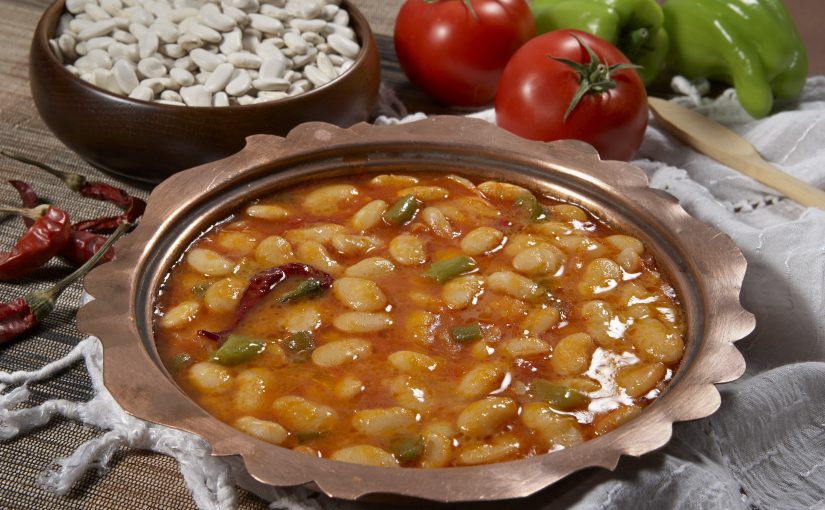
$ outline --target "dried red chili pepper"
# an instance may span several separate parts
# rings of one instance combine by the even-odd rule
[[[108,250],[132,225],[123,223],[112,235],[93,257],[72,273],[50,288],[42,291],[34,291],[11,303],[0,303],[0,344],[5,344],[38,325],[53,310],[56,300],[65,289],[87,273],[104,257]]]
[[[73,229],[69,240],[59,255],[75,267],[82,265],[98,251],[106,241],[106,236],[84,231],[78,231]],[[29,184],[15,179],[8,182],[18,191],[23,206],[29,208],[36,207],[41,201]],[[99,263],[108,262],[116,258],[116,252],[113,247],[105,255]],[[35,221],[29,218],[23,218],[29,228]]]
[[[71,226],[69,217],[67,213],[55,207],[48,205],[42,205],[32,209],[22,209],[0,208],[0,212],[11,212],[21,214],[35,220],[24,235],[17,242],[14,248],[8,252],[0,253],[0,280],[9,280],[18,279],[29,274],[44,265],[52,258],[60,252],[68,242],[71,235]]]
[[[69,241],[60,254],[63,258],[75,267],[80,266],[96,254],[100,250],[107,240],[106,236],[90,232],[73,230]],[[116,259],[116,250],[111,247],[100,260],[100,263],[109,262]]]
[[[140,218],[145,210],[146,204],[143,200],[135,197],[129,197],[127,201],[127,205],[124,212],[120,215],[99,218],[97,219],[82,221],[74,224],[73,228],[78,231],[85,231],[99,233],[109,233],[119,226],[122,222],[133,223]]]
[[[225,331],[218,333],[201,330],[197,333],[207,338],[214,340],[220,340],[240,323],[247,313],[279,285],[290,276],[304,276],[318,283],[311,288],[322,290],[330,289],[334,278],[329,274],[306,264],[296,263],[290,263],[260,271],[252,277],[240,300],[233,319],[232,325]]]
[[[21,198],[22,206],[26,208],[34,208],[40,204],[40,199],[29,184],[19,180],[11,180],[7,181],[17,190]]]
[[[70,189],[79,193],[85,197],[112,203],[122,208],[125,212],[119,215],[80,222],[73,225],[76,231],[86,230],[98,233],[109,233],[123,222],[134,223],[143,213],[147,204],[141,199],[130,195],[126,191],[102,182],[95,181],[91,182],[79,174],[59,170],[46,164],[21,155],[9,152],[5,150],[0,150],[0,154],[20,162],[37,167],[62,180]]]

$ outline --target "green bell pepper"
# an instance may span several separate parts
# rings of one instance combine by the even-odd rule
[[[800,37],[781,0],[669,0],[664,4],[665,26],[671,41],[667,64],[671,71],[691,78],[704,77],[720,80],[735,86],[738,98],[744,109],[757,118],[767,115],[773,106],[773,97],[792,98],[800,94],[807,78],[807,55]]]
[[[610,42],[619,48],[632,63],[641,66],[637,71],[643,82],[647,85],[651,83],[659,72],[666,58],[668,45],[668,35],[664,28],[664,17],[661,9],[656,0],[536,0],[530,5],[536,22],[537,34],[559,29],[576,29],[596,35]]]

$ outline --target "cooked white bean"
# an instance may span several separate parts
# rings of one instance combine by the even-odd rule
[[[390,392],[397,403],[406,408],[424,413],[432,410],[432,392],[422,380],[406,375],[402,375],[392,379],[389,384]]]
[[[341,253],[347,256],[354,256],[366,254],[382,246],[382,242],[376,237],[342,234],[335,234],[331,241],[332,246]]]
[[[654,389],[665,376],[667,370],[664,364],[656,362],[657,363],[648,363],[631,365],[620,370],[616,376],[616,383],[623,388],[630,397],[637,398],[642,396]]]
[[[235,266],[234,262],[212,250],[203,248],[197,248],[192,250],[187,254],[186,259],[187,264],[193,269],[206,276],[224,276],[230,274]]]
[[[674,363],[681,359],[684,349],[684,342],[681,335],[671,330],[660,321],[654,318],[638,320],[629,330],[628,335],[635,347],[639,356],[646,360],[667,363]]]
[[[528,301],[536,299],[542,295],[542,291],[539,285],[528,278],[516,273],[509,271],[502,271],[491,274],[487,279],[488,287],[492,291],[508,295],[517,299]]]
[[[407,338],[420,345],[430,345],[433,341],[433,329],[437,322],[437,317],[432,313],[422,310],[413,310],[408,316],[404,326],[405,334]]]
[[[345,276],[375,279],[391,274],[396,268],[391,261],[380,257],[372,257],[363,260],[347,268],[345,272]]]
[[[303,331],[312,331],[319,328],[322,323],[322,319],[321,314],[313,303],[302,303],[291,308],[289,313],[281,315],[279,319],[281,326],[288,331],[292,333],[297,333]]]
[[[535,431],[548,448],[559,447],[571,447],[584,441],[576,419],[572,416],[558,415],[547,403],[539,402],[534,402],[523,405],[521,419],[527,427]]]
[[[275,384],[275,380],[271,370],[259,367],[244,370],[236,377],[236,388],[234,398],[235,407],[241,412],[252,414],[258,412],[264,405],[267,401],[266,394],[268,389],[272,388]]]
[[[344,462],[388,468],[395,467],[400,467],[394,456],[388,452],[375,446],[367,445],[356,445],[354,446],[345,447],[334,452],[330,455],[329,459]]]
[[[360,195],[356,187],[348,184],[336,184],[326,186],[315,190],[309,193],[303,200],[303,207],[308,211],[313,214],[321,216],[334,214],[350,204]]]
[[[417,427],[416,414],[408,409],[401,407],[393,407],[389,408],[366,409],[357,411],[353,413],[352,424],[355,429],[364,434],[379,437],[388,437],[413,433]]]
[[[592,356],[596,346],[589,334],[583,333],[575,333],[564,338],[557,343],[553,351],[551,361],[551,365],[554,371],[560,375],[566,376],[570,376],[582,374],[589,368]]]
[[[295,433],[321,432],[332,428],[338,420],[337,414],[331,407],[296,396],[285,396],[275,400],[272,405],[272,411],[280,423],[289,431]]]
[[[255,249],[255,260],[263,266],[270,267],[281,265],[293,260],[294,256],[291,244],[285,238],[275,235],[273,235],[262,240]]]
[[[578,283],[578,290],[583,296],[592,297],[614,290],[622,280],[622,268],[612,260],[605,258],[599,258],[590,262],[585,269]]]
[[[366,279],[349,277],[336,279],[332,287],[334,294],[339,301],[348,307],[356,311],[369,312],[377,311],[383,309],[387,303],[386,297],[380,288],[375,282]]]
[[[235,421],[233,426],[245,433],[267,442],[278,445],[282,444],[288,437],[289,433],[282,426],[275,422],[267,420],[263,420],[250,416],[243,416]]]
[[[439,364],[437,360],[432,357],[425,354],[411,351],[396,351],[388,356],[387,360],[392,366],[401,371],[410,374],[425,374],[436,370]]]
[[[448,239],[452,238],[455,234],[448,220],[441,210],[435,207],[426,207],[421,212],[421,218],[428,226],[434,234],[440,237]]]
[[[348,312],[336,316],[332,324],[338,329],[347,333],[366,333],[380,331],[391,326],[393,322],[391,316],[386,313]]]
[[[340,273],[341,266],[335,259],[330,256],[327,250],[321,243],[314,241],[306,241],[298,245],[296,249],[296,257],[301,261],[317,268],[335,275]]]
[[[555,274],[564,262],[566,258],[564,254],[556,247],[548,244],[542,244],[520,251],[512,260],[513,267],[519,272],[527,274]]]
[[[248,282],[242,279],[234,277],[229,277],[218,281],[211,285],[204,294],[204,303],[211,312],[220,313],[229,313],[234,311],[244,291],[248,285]]]
[[[445,284],[442,289],[442,298],[450,309],[459,310],[465,309],[476,302],[483,292],[485,283],[485,278],[477,275],[464,275],[452,279]]]
[[[419,200],[426,202],[427,201],[443,200],[449,197],[449,192],[444,188],[437,186],[419,186],[421,185],[404,188],[398,191],[396,196],[401,197],[410,194]]]
[[[536,337],[528,336],[523,336],[509,339],[503,343],[502,347],[505,352],[511,356],[521,358],[542,355],[551,351],[551,346],[546,342]]]
[[[516,434],[507,433],[495,437],[489,442],[475,443],[471,443],[460,449],[456,457],[456,462],[460,465],[475,465],[499,462],[516,456],[521,448],[521,442]]]
[[[491,227],[479,227],[467,233],[461,241],[460,245],[463,252],[468,255],[475,256],[485,254],[500,246],[504,238],[504,234],[500,231]]]
[[[420,265],[427,261],[427,255],[425,243],[419,238],[413,235],[407,234],[402,234],[390,240],[389,249],[390,254],[400,265]]]
[[[369,230],[382,222],[382,216],[389,206],[384,200],[374,200],[364,206],[355,213],[349,223],[357,230],[362,231]]]
[[[512,398],[492,396],[472,403],[468,406],[458,415],[456,423],[461,431],[471,437],[483,438],[494,434],[503,428],[505,424],[517,416],[519,406]]]
[[[286,231],[284,235],[290,242],[297,243],[311,241],[323,244],[328,244],[332,242],[333,237],[344,232],[345,228],[340,225],[329,223],[322,223],[313,225],[305,228]]]
[[[557,308],[553,306],[549,306],[545,308],[537,308],[530,311],[522,322],[521,327],[531,335],[539,335],[546,332],[558,323],[560,319],[560,314]]]
[[[506,373],[504,366],[492,363],[482,363],[473,368],[463,376],[455,392],[460,396],[467,398],[473,398],[481,396],[499,388],[499,386]]]
[[[161,326],[167,329],[177,329],[182,327],[194,320],[200,310],[200,304],[196,301],[183,301],[165,313],[160,322]]]
[[[339,399],[348,400],[353,398],[361,393],[365,390],[365,386],[361,380],[352,376],[346,376],[338,381],[333,390],[335,394]]]
[[[522,187],[513,184],[494,181],[488,181],[478,185],[477,187],[482,193],[488,197],[500,200],[514,201],[530,193],[529,191]]]
[[[383,174],[375,177],[370,181],[370,186],[385,187],[409,187],[418,184],[419,181],[416,177],[404,175]]]
[[[191,366],[189,370],[189,380],[199,391],[205,394],[211,394],[223,392],[232,387],[232,377],[228,369],[220,365],[209,362],[200,362]]]
[[[367,356],[372,352],[372,346],[370,342],[359,339],[347,339],[334,341],[317,347],[312,353],[312,361],[317,365],[324,367],[334,367],[358,360]]]

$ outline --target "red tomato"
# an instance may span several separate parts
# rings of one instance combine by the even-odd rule
[[[524,0],[406,0],[397,17],[394,35],[396,53],[400,64],[410,81],[440,101],[451,105],[476,106],[487,104],[493,100],[501,73],[513,53],[534,35],[535,27],[531,11]]]
[[[565,120],[565,113],[581,85],[580,75],[573,67],[552,58],[562,58],[589,66],[591,59],[586,49],[572,34],[577,36],[594,51],[601,63],[611,66],[630,63],[626,57],[610,43],[596,36],[573,30],[558,30],[534,38],[519,49],[513,56],[503,72],[495,102],[497,125],[526,138],[545,141],[564,139],[575,139],[587,142],[596,148],[603,159],[629,160],[641,144],[648,121],[648,112],[646,91],[637,73],[631,68],[614,69],[608,73],[614,87],[605,86],[586,93]]]

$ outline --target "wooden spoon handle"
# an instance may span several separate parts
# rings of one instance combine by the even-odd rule
[[[778,169],[757,155],[748,157],[732,157],[733,161],[720,161],[761,183],[774,189],[805,206],[816,207],[825,211],[825,191],[782,171]]]
[[[803,205],[816,207],[825,210],[825,192],[801,180],[783,172],[763,159],[749,142],[730,129],[698,113],[672,102],[650,97],[648,101],[654,114],[665,128],[678,139],[702,153],[778,191]]]

